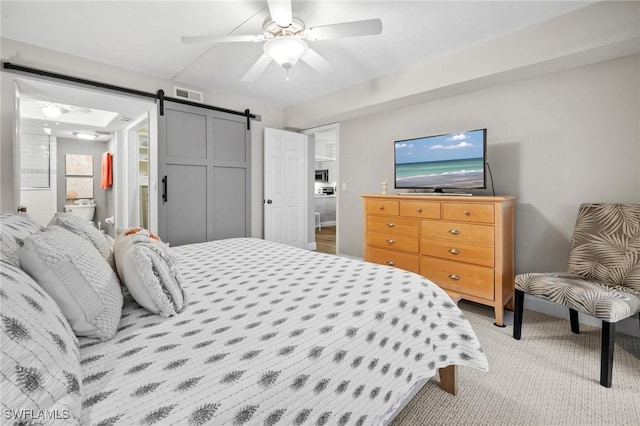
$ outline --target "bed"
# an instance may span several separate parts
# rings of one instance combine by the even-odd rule
[[[243,238],[209,242],[172,248],[188,298],[184,311],[165,319],[141,307],[126,293],[116,336],[106,341],[83,337],[71,336],[61,344],[59,336],[54,341],[69,356],[78,356],[80,371],[73,374],[73,365],[63,367],[69,392],[79,396],[79,415],[65,419],[67,423],[99,425],[132,424],[245,425],[316,424],[363,425],[388,423],[428,379],[440,372],[455,384],[454,365],[488,370],[487,360],[473,330],[463,314],[442,289],[421,276],[395,268],[303,250],[259,239]],[[3,299],[17,300],[8,284],[18,282],[24,299],[46,308],[45,293],[3,260]],[[22,338],[16,331],[36,330],[33,317],[2,309],[5,326],[15,319],[23,327],[2,330],[11,339]],[[2,409],[14,408],[4,395]],[[74,404],[59,401],[57,407],[70,407]],[[35,292],[25,297],[27,286],[34,287]],[[70,330],[58,314],[57,321]],[[3,382],[3,392],[10,388]]]

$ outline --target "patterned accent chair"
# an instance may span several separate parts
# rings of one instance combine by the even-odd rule
[[[567,273],[532,273],[517,275],[515,281],[515,303],[513,337],[520,341],[521,335],[524,297],[525,293],[569,307],[571,330],[579,335],[578,311],[602,320],[601,349],[601,367],[600,382],[602,386],[611,387],[616,323],[640,312],[640,204],[623,204],[604,203],[600,204],[584,204],[580,206],[569,253]]]

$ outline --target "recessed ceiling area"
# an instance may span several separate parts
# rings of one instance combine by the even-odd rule
[[[92,141],[105,142],[111,139],[113,132],[126,128],[131,121],[146,113],[149,109],[154,107],[154,102],[146,101],[89,90],[63,84],[57,84],[24,78],[18,78],[17,83],[21,95],[20,102],[21,132],[33,134],[49,134],[53,136],[65,138],[78,138],[78,134],[95,135]],[[51,104],[60,110],[59,117],[47,117],[43,109]]]
[[[320,73],[301,60],[290,70],[288,82],[285,70],[272,61],[254,82],[241,82],[242,78],[264,52],[262,42],[182,44],[181,36],[234,35],[261,34],[265,20],[269,19],[268,2],[236,0],[196,2],[173,1],[157,2],[122,1],[63,2],[2,1],[2,37],[172,80],[177,84],[226,92],[281,106],[292,105],[407,68],[414,64],[501,36],[589,5],[592,1],[332,1],[292,1],[293,17],[303,22],[307,28],[338,23],[379,18],[382,22],[382,33],[377,35],[308,41],[309,47],[327,60],[331,67],[330,72]]]

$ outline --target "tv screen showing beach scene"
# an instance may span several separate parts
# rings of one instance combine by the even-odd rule
[[[475,189],[486,188],[484,170],[486,146],[486,129],[475,130],[413,139],[395,141],[395,188]]]

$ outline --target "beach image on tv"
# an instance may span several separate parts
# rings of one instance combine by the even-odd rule
[[[395,142],[395,175],[397,188],[482,188],[484,184],[484,130],[479,130]]]

